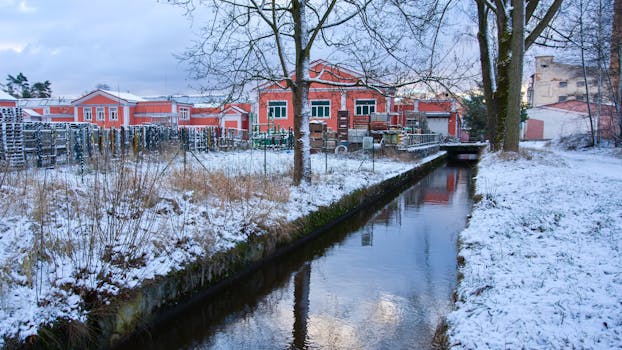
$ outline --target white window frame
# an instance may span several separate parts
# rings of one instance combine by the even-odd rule
[[[83,107],[83,115],[84,121],[92,121],[93,119],[93,112],[92,107]]]
[[[311,117],[314,118],[320,118],[325,119],[330,118],[331,114],[331,101],[329,100],[312,100],[310,101],[311,113]],[[327,101],[328,105],[324,104],[314,106],[314,103],[326,103]],[[318,115],[318,111],[322,111],[322,116]]]
[[[189,120],[190,118],[190,108],[186,107],[180,107],[179,110],[179,116],[180,120]]]
[[[119,114],[118,113],[118,108],[116,107],[109,107],[109,120],[112,121],[117,121],[118,119]]]
[[[103,107],[96,107],[96,120],[99,121],[105,121],[105,108]]]
[[[358,100],[355,100],[355,111],[354,115],[357,116],[366,116],[376,112],[376,109],[377,103],[376,99],[362,99]],[[366,108],[368,113],[364,113]],[[373,101],[373,104],[367,102],[370,102]]]
[[[287,119],[287,113],[288,101],[284,100],[272,100],[267,102],[267,115],[269,119]],[[279,114],[280,116],[275,118],[274,113],[275,112],[277,108],[281,111]],[[271,106],[272,103],[279,103],[279,105],[275,105]],[[280,103],[284,103],[284,105],[280,105]]]

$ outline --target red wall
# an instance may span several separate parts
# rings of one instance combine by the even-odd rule
[[[329,91],[313,91],[316,85],[312,85],[312,89],[309,93],[309,101],[316,100],[330,100],[330,118],[310,118],[310,120],[316,120],[325,122],[330,129],[337,130],[337,114],[341,107],[341,100],[342,90],[345,90],[346,96],[346,108],[350,113],[351,117],[355,115],[355,100],[362,99],[376,99],[376,112],[386,112],[386,97],[374,90],[368,89],[360,89],[356,88],[352,90],[333,88]],[[265,131],[269,121],[271,129],[275,126],[279,129],[286,129],[293,128],[293,120],[294,112],[292,100],[292,92],[286,91],[274,91],[260,92],[259,101],[258,121],[261,125],[261,130]],[[283,101],[287,101],[287,119],[275,118],[268,121],[268,101]],[[350,118],[350,127],[352,124],[352,118]]]

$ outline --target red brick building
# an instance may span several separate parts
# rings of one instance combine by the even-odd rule
[[[374,113],[387,113],[391,111],[391,97],[386,96],[391,92],[387,90],[378,91],[362,85],[363,74],[345,68],[332,65],[322,60],[316,60],[310,64],[310,78],[315,79],[320,79],[328,83],[315,82],[311,84],[308,98],[311,112],[310,121],[323,121],[331,130],[337,130],[337,111],[347,111],[349,114],[350,128],[358,116],[368,118]],[[262,132],[269,128],[286,129],[293,128],[294,123],[293,96],[291,90],[285,88],[285,80],[277,83],[269,82],[262,85],[258,88],[258,103],[257,108],[258,124]],[[337,85],[331,85],[331,81]]]
[[[213,126],[248,131],[249,123],[250,104],[230,104],[226,106],[198,104],[177,101],[175,97],[165,97],[154,99],[147,99],[128,93],[122,93],[98,89],[72,101],[73,111],[73,117],[70,121],[92,123],[104,128],[118,128],[122,126],[153,124],[176,126]]]
[[[406,116],[409,112],[425,116],[430,132],[437,133],[447,136],[457,137],[461,137],[462,133],[460,116],[458,110],[456,101],[452,99],[430,99],[426,100],[420,99],[404,99],[394,105],[393,111],[399,115],[399,120],[397,123],[401,125],[407,125],[406,120]]]

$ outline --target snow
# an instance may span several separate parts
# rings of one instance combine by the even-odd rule
[[[143,281],[180,269],[189,262],[229,248],[253,234],[266,234],[266,228],[294,220],[320,207],[333,203],[352,191],[378,183],[438,157],[440,153],[413,163],[375,158],[373,166],[370,156],[312,154],[312,183],[292,187],[290,172],[293,165],[293,152],[285,151],[278,152],[253,150],[242,152],[208,153],[188,155],[186,165],[179,154],[169,159],[113,162],[109,171],[91,166],[81,173],[79,166],[68,166],[55,169],[30,169],[18,172],[0,173],[0,320],[0,348],[4,343],[3,337],[16,337],[22,340],[37,333],[40,326],[61,319],[85,320],[87,316],[84,297],[95,292],[104,304],[124,289],[139,286]],[[263,186],[260,191],[239,189],[237,183],[222,179],[250,178],[258,180],[243,186]],[[175,187],[174,183],[193,183],[186,188]],[[186,168],[192,176],[182,181]],[[212,174],[208,181],[202,180],[206,173]]]
[[[530,159],[489,154],[480,162],[477,178],[477,194],[483,199],[475,205],[468,227],[460,234],[460,254],[464,259],[457,294],[456,309],[447,316],[449,342],[452,349],[605,349],[622,348],[622,239],[619,234],[622,223],[622,160],[619,154],[604,150],[570,152],[548,147],[540,142],[535,149],[525,150]]]

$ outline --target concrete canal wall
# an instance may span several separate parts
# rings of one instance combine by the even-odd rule
[[[355,191],[328,207],[323,207],[283,227],[278,228],[270,234],[252,237],[228,250],[197,261],[188,265],[182,270],[145,282],[141,287],[122,294],[117,300],[110,304],[91,311],[87,326],[90,334],[87,341],[90,347],[104,349],[111,348],[136,331],[164,316],[171,310],[196,298],[202,297],[223,287],[232,281],[257,268],[264,262],[287,252],[311,239],[366,207],[370,206],[385,197],[403,189],[444,163],[446,159],[446,153],[442,152],[435,158],[410,170],[376,185]],[[66,324],[49,333],[48,337],[65,337],[68,333]],[[49,344],[51,340],[41,336],[43,344]]]

